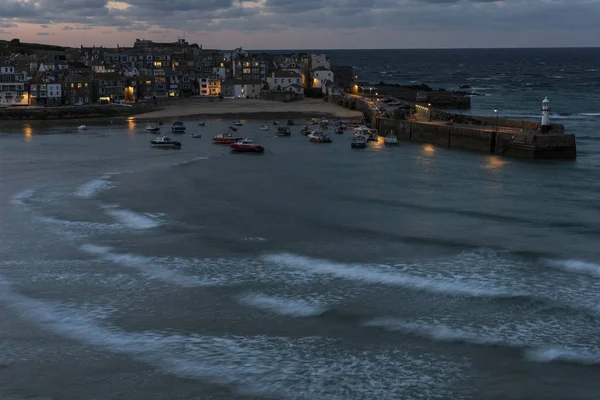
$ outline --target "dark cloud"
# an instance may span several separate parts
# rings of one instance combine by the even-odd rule
[[[114,30],[122,32],[138,31],[156,34],[174,31],[215,31],[219,30],[262,31],[277,33],[288,29],[317,30],[370,29],[374,31],[400,32],[405,31],[443,34],[452,31],[489,32],[495,30],[501,33],[507,30],[529,32],[539,29],[598,31],[597,17],[600,13],[600,0],[343,0],[128,0],[122,1],[96,0],[0,0],[0,28],[12,28],[17,23],[30,23],[39,25],[68,24],[65,30],[88,29],[99,26],[110,27]],[[326,46],[327,35],[319,46]],[[399,38],[398,47],[406,47]]]
[[[51,34],[47,32],[39,32],[35,34],[38,36],[48,36]]]

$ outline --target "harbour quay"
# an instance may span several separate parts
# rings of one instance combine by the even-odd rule
[[[395,113],[391,116],[378,113],[373,97],[347,96],[340,102],[343,106],[363,112],[366,120],[382,134],[394,133],[398,139],[447,147],[478,151],[484,153],[533,159],[575,159],[577,154],[576,149],[576,138],[574,134],[566,133],[564,125],[550,122],[550,103],[547,98],[542,102],[540,122],[515,120],[500,118],[496,109],[496,117],[490,117],[456,114],[439,109],[428,103],[407,102],[406,113]]]

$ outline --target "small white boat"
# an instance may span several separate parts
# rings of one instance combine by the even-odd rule
[[[161,129],[156,124],[152,123],[153,124],[148,124],[145,128],[146,131],[149,132],[157,132]]]
[[[152,148],[175,149],[180,149],[181,147],[181,143],[173,140],[168,137],[164,136],[160,136],[150,141],[150,145]]]
[[[87,126],[82,124],[82,126],[81,124],[78,128],[78,130],[87,130]]]
[[[232,125],[237,126],[241,126],[244,124],[239,120],[235,121],[232,124]]]
[[[199,133],[196,133],[189,135],[193,138],[200,138],[203,136]]]
[[[260,128],[261,131],[268,131],[270,129],[268,125],[264,124],[266,125],[262,125]]]
[[[384,141],[385,146],[391,147],[398,146],[399,146],[399,142],[397,138],[394,134],[390,132],[385,138]]]

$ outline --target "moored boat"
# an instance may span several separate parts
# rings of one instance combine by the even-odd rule
[[[83,125],[78,126],[78,130],[87,130],[87,126],[82,124]]]
[[[145,128],[146,131],[149,132],[158,132],[160,129],[156,124],[152,123],[153,124],[148,124]]]
[[[205,122],[202,122],[198,123],[198,126],[203,127],[205,126]]]
[[[237,126],[241,126],[244,124],[239,120],[235,121],[232,124],[232,125]]]
[[[261,131],[268,131],[270,129],[268,125],[264,124],[266,125],[262,125],[260,128]]]
[[[278,126],[277,129],[277,136],[291,136],[291,132],[289,127],[285,126]]]
[[[231,152],[261,153],[265,152],[264,151],[264,147],[255,141],[250,139],[245,138],[235,142],[230,145]]]
[[[230,131],[237,132],[238,130],[239,129],[233,126],[229,126],[228,129]]]
[[[300,133],[303,135],[308,135],[310,132],[310,128],[306,125],[304,125],[301,129]]]
[[[316,143],[331,143],[332,141],[330,135],[325,132],[312,131],[308,136],[308,140],[311,142]]]
[[[364,136],[360,135],[362,136],[357,136],[353,137],[353,139],[351,143],[351,148],[366,148],[367,144],[367,140]]]
[[[335,134],[343,134],[344,132],[344,130],[338,126],[334,131]]]
[[[235,137],[230,133],[222,133],[213,137],[213,140],[212,138],[214,144],[231,144],[243,139],[243,138],[239,137]]]
[[[295,124],[293,120],[290,119],[287,121],[287,125],[290,126],[295,125]]]
[[[181,147],[181,143],[173,140],[168,137],[164,136],[160,136],[150,141],[150,147],[154,148],[171,149],[180,149]]]
[[[198,133],[195,133],[190,135],[192,136],[190,137],[195,138],[201,138],[202,136],[202,135]]]
[[[379,138],[377,129],[368,129],[367,134],[367,140],[369,141],[373,141],[378,142]]]
[[[392,147],[399,146],[399,142],[397,138],[394,134],[390,132],[385,138],[384,141],[385,146]]]
[[[186,129],[185,125],[180,121],[174,121],[171,126],[171,132],[174,133],[184,133]]]

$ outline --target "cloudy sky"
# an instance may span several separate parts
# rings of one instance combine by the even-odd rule
[[[22,40],[74,46],[84,45],[125,46],[140,38],[162,41],[174,41],[180,36],[209,48],[288,49],[389,48],[549,47],[599,46],[600,28],[600,0],[274,0],[0,0],[0,39],[18,38]]]

